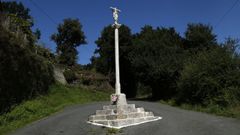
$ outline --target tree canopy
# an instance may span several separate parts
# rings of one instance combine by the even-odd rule
[[[1,2],[1,7],[3,11],[4,14],[11,14],[15,15],[19,18],[30,21],[32,21],[32,18],[30,14],[30,10],[23,5],[22,2],[17,3],[16,1],[8,2],[3,2],[5,1]]]
[[[20,3],[12,2],[3,2],[4,12],[6,14],[1,14],[0,19],[0,66],[0,105],[0,113],[8,111],[12,106],[20,103],[24,100],[30,99],[40,94],[44,94],[48,92],[48,87],[54,82],[53,73],[53,68],[52,64],[49,59],[44,58],[36,52],[37,45],[35,43],[35,38],[28,22],[31,17],[29,14],[29,10]],[[10,15],[14,13],[14,16]]]
[[[205,51],[198,54],[185,63],[184,67],[178,82],[178,102],[185,102],[193,104],[203,104],[201,105],[217,104],[223,106],[233,105],[234,104],[239,103],[240,99],[240,71],[239,69],[240,65],[238,57],[233,57],[232,53],[230,53],[227,49],[223,48],[217,48]]]
[[[63,23],[58,25],[58,29],[57,27],[58,32],[53,34],[51,37],[51,38],[57,45],[56,51],[59,56],[59,63],[68,65],[69,66],[76,64],[76,61],[78,53],[76,49],[79,46],[86,43],[86,38],[83,31],[82,30],[82,26],[79,20],[78,19],[74,19],[68,18],[69,19],[64,19]]]
[[[187,25],[187,29],[185,33],[185,42],[186,40],[184,47],[189,50],[196,53],[197,52],[203,50],[208,49],[217,45],[217,41],[216,36],[213,32],[213,30],[211,26],[199,23],[197,24],[195,24],[191,23]]]
[[[102,30],[101,35],[96,42],[98,48],[95,50],[95,54],[100,55],[97,57],[93,57],[92,60],[93,63],[96,68],[96,70],[110,77],[110,80],[113,87],[115,84],[115,67],[114,40],[114,28],[110,25],[109,25]],[[119,30],[119,41],[120,45],[119,49],[120,69],[120,75],[122,90],[128,97],[134,97],[136,94],[136,85],[133,73],[133,68],[131,68],[131,65],[129,60],[128,57],[129,52],[132,50],[132,36],[131,31],[129,27],[125,25],[122,25]]]
[[[187,27],[185,34],[183,37],[173,28],[157,27],[157,28],[147,25],[142,28],[140,32],[132,34],[130,28],[125,26],[121,27],[119,32],[120,38],[120,66],[121,84],[128,84],[121,90],[128,95],[130,91],[134,93],[142,93],[141,90],[148,89],[147,93],[151,93],[153,99],[159,99],[174,100],[177,104],[186,103],[199,104],[201,105],[214,104],[222,106],[226,106],[239,104],[239,90],[240,84],[239,80],[240,68],[239,64],[240,60],[237,50],[237,40],[228,38],[225,43],[218,43],[216,34],[214,34],[211,26],[199,23],[199,24],[190,23]],[[92,58],[92,63],[96,70],[112,77],[111,81],[114,87],[114,65],[114,29],[107,25],[103,30],[96,43],[98,47],[96,51],[96,56]]]
[[[182,40],[179,34],[175,30],[174,28],[161,28],[159,27],[155,29],[150,26],[146,26],[142,28],[141,32],[136,34],[133,40],[134,48],[130,53],[130,58],[131,62],[135,69],[136,74],[139,79],[139,81],[145,84],[150,86],[152,89],[152,94],[154,98],[167,97],[172,96],[175,90],[176,84],[176,79],[179,75],[179,71],[181,68],[181,62],[184,57],[183,54],[183,49],[181,48],[182,44]]]

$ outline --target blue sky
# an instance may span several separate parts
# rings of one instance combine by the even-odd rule
[[[217,35],[218,41],[221,42],[227,37],[240,38],[240,2],[238,2],[230,12],[220,21],[224,15],[232,6],[237,0],[32,0],[43,10],[39,10],[30,0],[16,0],[21,2],[31,10],[31,14],[34,18],[35,24],[34,28],[39,28],[41,31],[41,42],[43,42],[47,48],[50,48],[54,53],[56,46],[54,42],[50,41],[50,37],[57,29],[57,24],[61,23],[64,18],[78,18],[83,25],[83,29],[87,38],[88,44],[78,47],[79,55],[78,63],[82,64],[86,64],[90,62],[90,59],[96,48],[95,42],[104,26],[113,23],[112,14],[109,8],[111,6],[116,6],[122,10],[119,19],[120,23],[124,24],[130,27],[133,33],[139,32],[144,25],[151,25],[155,27],[159,26],[170,27],[174,27],[182,36],[188,23],[202,23],[211,25],[214,27],[214,31]],[[45,15],[43,11],[47,13],[54,21],[54,22]]]

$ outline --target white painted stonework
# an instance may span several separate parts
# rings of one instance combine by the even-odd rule
[[[162,119],[161,117],[153,116],[155,115],[151,112],[146,112],[143,107],[137,108],[136,109],[135,104],[128,104],[126,105],[113,105],[103,106],[103,110],[97,110],[95,115],[91,115],[89,118],[88,123],[99,126],[107,127],[111,128],[115,128],[119,129],[125,127],[136,125],[137,125]]]
[[[115,93],[110,96],[111,105],[105,106],[104,105],[102,110],[97,110],[95,115],[93,115],[89,116],[88,123],[99,126],[102,126],[111,128],[115,128],[119,129],[124,127],[136,125],[148,122],[156,121],[157,120],[162,119],[162,117],[158,117],[156,116],[151,112],[146,112],[143,107],[137,108],[136,109],[135,104],[127,104],[127,102],[125,94],[121,93],[120,77],[119,60],[119,34],[118,29],[120,28],[121,24],[118,23],[118,13],[121,12],[120,10],[115,7],[111,7],[113,14],[114,24],[112,25],[115,30],[115,66],[116,78],[115,89]]]

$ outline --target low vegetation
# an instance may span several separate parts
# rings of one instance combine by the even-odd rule
[[[61,110],[65,107],[70,105],[87,103],[91,102],[100,101],[104,101],[108,100],[110,93],[105,92],[93,91],[88,89],[84,89],[80,87],[70,86],[64,86],[59,84],[55,84],[50,87],[49,93],[47,95],[38,97],[34,99],[27,101],[26,101],[15,107],[9,112],[0,116],[0,135],[13,131],[18,128],[22,127],[27,124],[34,121],[50,115]]]
[[[122,130],[120,129],[111,128],[107,128],[107,130],[106,135],[114,135],[122,133]]]
[[[205,106],[201,105],[194,105],[189,103],[185,103],[178,105],[180,104],[176,104],[175,100],[160,100],[160,103],[169,105],[183,109],[195,111],[207,113],[219,116],[229,117],[234,118],[240,119],[240,106],[233,106],[223,107],[219,105],[214,104],[210,104]]]

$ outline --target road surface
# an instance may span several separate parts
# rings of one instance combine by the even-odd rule
[[[137,107],[144,107],[146,111],[151,111],[157,116],[161,116],[163,119],[156,121],[135,126],[127,127],[120,130],[117,134],[124,135],[240,135],[240,119],[235,119],[215,116],[207,114],[196,112],[184,110],[159,103],[138,101],[132,101],[128,103],[135,103]],[[69,107],[58,113],[46,118],[33,123],[23,128],[16,131],[13,135],[105,135],[109,132],[107,128],[100,127],[96,126],[86,123],[89,115],[94,114],[97,109],[102,109],[102,105],[108,105],[108,102],[102,102],[98,103],[94,103],[83,105],[78,105]]]

